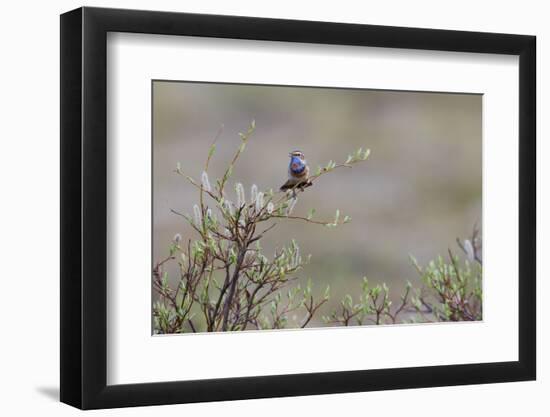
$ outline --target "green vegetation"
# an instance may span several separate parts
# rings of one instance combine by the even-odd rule
[[[172,210],[191,226],[198,238],[184,242],[179,234],[174,236],[166,258],[156,263],[153,269],[153,286],[159,298],[153,305],[154,332],[158,334],[197,332],[234,331],[261,329],[301,328],[311,325],[312,318],[320,314],[321,307],[330,299],[330,287],[324,289],[322,297],[313,296],[311,279],[306,285],[297,285],[298,273],[309,262],[310,256],[302,257],[298,243],[292,240],[269,257],[262,251],[261,240],[281,221],[301,221],[332,228],[351,222],[351,218],[341,214],[337,208],[331,220],[318,220],[313,209],[305,217],[293,214],[300,193],[305,190],[297,188],[281,193],[252,186],[248,198],[243,185],[236,182],[234,189],[236,199],[230,200],[227,188],[237,162],[255,129],[254,121],[245,133],[240,133],[241,142],[223,175],[212,183],[209,177],[208,170],[216,149],[216,140],[210,147],[200,180],[187,175],[179,164],[175,171],[198,190],[198,201],[190,215]],[[424,283],[422,289],[413,289],[409,282],[398,306],[392,306],[386,284],[371,286],[365,277],[357,300],[347,294],[340,303],[341,309],[323,317],[325,324],[345,326],[372,324],[388,324],[416,321],[481,320],[481,275],[480,240],[476,234],[472,240],[458,241],[468,258],[463,264],[449,250],[450,260],[447,264],[440,258],[424,268],[413,262]],[[339,168],[351,168],[356,164],[366,161],[371,151],[360,148],[340,163],[331,161],[316,170],[310,180],[313,185],[323,176]],[[179,274],[176,286],[172,287],[165,266],[174,262],[178,264]]]

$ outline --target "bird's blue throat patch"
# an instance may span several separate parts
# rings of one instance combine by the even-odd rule
[[[303,172],[305,170],[306,166],[302,160],[298,157],[292,157],[290,163],[290,168],[291,172],[295,174],[299,174]]]

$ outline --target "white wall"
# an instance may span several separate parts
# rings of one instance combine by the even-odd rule
[[[3,415],[21,415],[39,411],[41,415],[74,415],[77,411],[57,402],[58,382],[58,349],[59,193],[58,185],[59,87],[59,13],[81,6],[81,2],[65,0],[55,2],[5,2],[2,7],[1,32],[1,50],[0,129],[2,141],[0,156],[0,174],[2,189],[0,211],[0,240],[2,257],[0,319],[3,336],[0,345],[0,409]],[[550,92],[550,84],[543,74],[548,74],[550,56],[548,14],[543,1],[477,1],[463,0],[459,2],[425,1],[330,2],[281,0],[265,2],[251,0],[153,1],[86,1],[89,6],[115,7],[335,21],[435,28],[534,34],[538,36],[538,143],[548,132],[548,122],[542,118]],[[448,416],[542,414],[550,409],[547,393],[550,389],[550,366],[544,353],[548,351],[550,339],[550,309],[542,305],[542,295],[550,291],[548,264],[539,264],[539,345],[539,380],[535,382],[292,398],[102,411],[94,415],[216,415],[299,415],[303,413],[319,415],[400,415],[416,416],[439,415]],[[550,192],[541,184],[550,177],[550,165],[542,166],[542,161],[550,158],[550,148],[545,142],[539,149],[539,213],[550,211]],[[550,221],[539,217],[539,260],[550,250]]]

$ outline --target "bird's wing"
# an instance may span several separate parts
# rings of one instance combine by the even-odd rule
[[[305,188],[309,187],[313,185],[312,181],[306,178],[304,178],[297,181],[296,179],[291,179],[287,180],[280,188],[280,191],[284,191],[290,189],[292,189],[296,187]]]
[[[292,188],[296,185],[296,181],[292,179],[288,179],[280,188],[281,191],[284,191]]]

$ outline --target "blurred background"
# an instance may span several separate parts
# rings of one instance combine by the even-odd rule
[[[409,254],[415,255],[421,265],[441,254],[446,257],[448,247],[458,252],[455,237],[469,237],[475,222],[481,227],[482,191],[482,95],[275,86],[241,85],[155,81],[153,87],[153,263],[166,256],[173,236],[179,232],[184,240],[197,238],[181,218],[171,213],[170,209],[190,213],[197,200],[198,191],[173,171],[179,161],[185,173],[199,179],[209,147],[223,124],[223,130],[217,142],[217,150],[210,166],[210,179],[221,176],[240,142],[238,132],[245,132],[252,120],[256,120],[256,130],[234,172],[230,190],[237,181],[243,183],[248,197],[251,184],[257,184],[260,189],[277,189],[287,178],[288,152],[298,149],[304,152],[309,165],[313,170],[331,160],[342,162],[359,147],[371,149],[369,160],[350,169],[339,169],[323,177],[299,197],[294,214],[305,216],[310,208],[316,208],[316,218],[332,220],[336,209],[352,217],[352,222],[334,229],[295,221],[280,222],[262,242],[266,256],[271,256],[276,248],[295,239],[299,244],[303,255],[312,254],[311,262],[301,273],[301,280],[311,277],[315,291],[320,295],[328,283],[331,287],[331,301],[324,306],[313,325],[323,325],[320,316],[337,307],[342,296],[349,293],[355,299],[360,295],[362,278],[366,275],[372,284],[387,282],[395,304],[409,279],[415,285],[420,285],[419,279],[409,260]],[[167,269],[175,283],[177,268]]]

